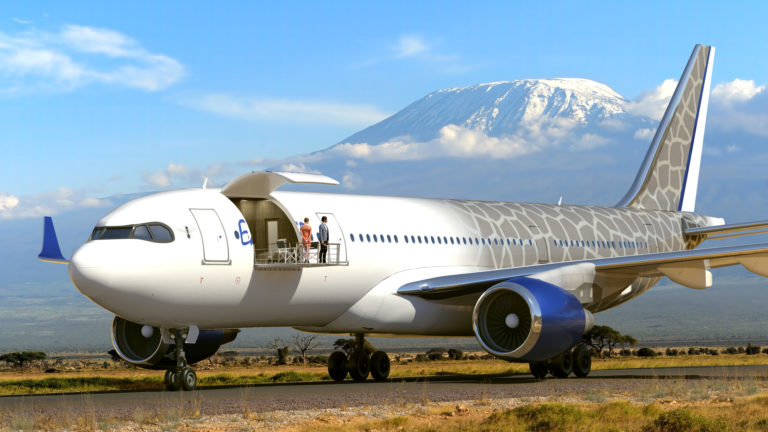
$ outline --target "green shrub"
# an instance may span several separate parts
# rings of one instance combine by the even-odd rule
[[[748,344],[748,345],[746,348],[746,354],[749,355],[759,354],[761,350],[759,346]]]
[[[450,360],[463,360],[464,358],[464,354],[462,350],[452,348],[448,350],[448,356]]]
[[[655,357],[657,353],[653,350],[649,348],[645,347],[644,347],[637,350],[637,354],[636,355],[640,357]]]

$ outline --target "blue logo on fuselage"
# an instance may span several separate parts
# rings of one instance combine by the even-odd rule
[[[238,224],[241,244],[245,246],[253,243],[252,237],[246,228],[248,227],[244,219],[241,219]]]

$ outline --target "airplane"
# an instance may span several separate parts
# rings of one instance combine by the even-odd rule
[[[277,190],[285,183],[338,185],[337,181],[319,174],[262,171],[242,175],[221,188],[195,188],[155,193],[123,203],[98,221],[89,239],[68,260],[62,257],[51,218],[45,217],[42,260],[67,264],[71,280],[81,293],[114,315],[111,337],[116,352],[129,363],[146,368],[166,369],[164,384],[170,390],[194,390],[198,379],[191,365],[214,354],[220,346],[233,340],[241,327],[289,327],[308,332],[355,335],[350,350],[332,352],[327,369],[332,380],[386,380],[391,364],[387,352],[366,350],[365,336],[474,336],[485,351],[500,359],[528,363],[535,378],[589,375],[591,368],[590,352],[582,337],[593,327],[594,315],[639,296],[665,277],[688,288],[703,289],[712,285],[711,269],[738,264],[761,276],[768,276],[768,244],[695,249],[705,240],[768,233],[768,221],[726,225],[723,219],[694,213],[715,47],[696,44],[631,188],[614,207],[414,198]],[[300,231],[305,216],[316,230],[323,216],[327,219],[326,260],[319,259],[316,235],[305,248]]]

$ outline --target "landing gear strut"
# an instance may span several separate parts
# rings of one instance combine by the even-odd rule
[[[591,354],[588,346],[584,344],[579,344],[572,350],[568,350],[557,356],[544,361],[529,362],[530,370],[533,376],[539,379],[544,379],[550,372],[554,377],[561,378],[566,378],[572,373],[578,377],[585,377],[591,372]]]
[[[377,381],[382,381],[387,379],[390,371],[390,360],[387,354],[382,351],[376,351],[371,354],[365,347],[365,343],[364,334],[359,333],[355,335],[355,341],[348,354],[341,351],[334,351],[329,358],[328,365],[328,370],[329,374],[333,380],[340,382],[344,380],[348,373],[354,381],[359,382],[365,381],[370,374]]]
[[[174,353],[176,361],[176,367],[172,369],[168,369],[165,374],[164,381],[165,385],[168,390],[177,391],[183,388],[186,392],[196,389],[197,378],[194,370],[188,367],[183,347],[187,337],[187,333],[177,330],[172,336],[175,341],[175,346]]]

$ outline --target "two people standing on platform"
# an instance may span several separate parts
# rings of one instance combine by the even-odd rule
[[[320,246],[320,250],[318,258],[318,263],[326,263],[327,252],[329,237],[329,233],[327,225],[327,216],[322,216],[321,220],[322,222],[319,228],[318,235],[318,241]],[[304,217],[304,223],[300,228],[303,257],[305,264],[309,262],[312,239],[312,229],[309,223],[309,217]]]

